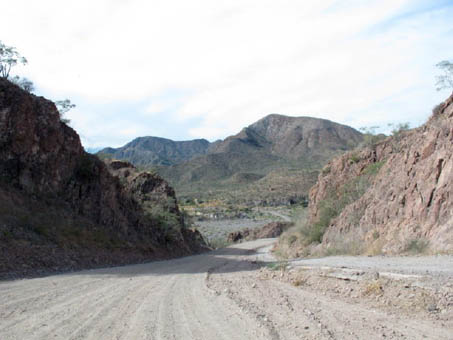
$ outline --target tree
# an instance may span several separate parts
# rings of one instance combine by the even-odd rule
[[[27,64],[27,60],[17,52],[17,50],[13,47],[5,45],[1,40],[0,43],[0,77],[8,79],[11,68],[19,63],[23,64]]]
[[[66,113],[73,108],[77,106],[76,105],[71,103],[72,102],[68,99],[64,99],[64,100],[55,101],[55,104],[60,115],[60,117],[61,121],[67,124],[71,121],[70,120],[66,118],[64,118],[64,114]]]
[[[364,146],[371,147],[378,143],[380,141],[385,138],[385,134],[378,134],[377,131],[380,127],[378,126],[372,126],[368,127],[363,127],[359,128],[363,135],[363,141],[362,145]]]
[[[24,77],[22,78],[18,76],[15,76],[10,79],[12,83],[14,83],[20,87],[24,90],[31,93],[32,92],[35,90],[33,82],[28,79]]]
[[[436,86],[438,91],[445,89],[453,89],[453,62],[445,60],[436,64],[436,67],[443,71],[443,74],[436,77]]]

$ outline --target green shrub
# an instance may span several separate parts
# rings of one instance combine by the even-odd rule
[[[307,244],[322,242],[323,235],[333,219],[340,215],[344,208],[348,205],[358,200],[366,191],[370,186],[372,182],[372,178],[377,174],[379,170],[385,162],[383,161],[370,164],[361,175],[354,178],[342,186],[338,191],[338,193],[333,190],[327,193],[326,197],[319,203],[318,216],[318,220],[311,225],[307,225],[300,229],[306,240]],[[351,217],[350,224],[358,224],[365,210],[363,209],[359,211],[355,211]]]
[[[388,126],[393,127],[391,131],[391,133],[393,137],[393,144],[395,151],[399,152],[400,150],[400,145],[398,145],[398,142],[400,142],[403,136],[405,131],[409,130],[410,126],[409,123],[400,123],[396,125],[390,124]]]
[[[208,241],[210,247],[214,249],[218,249],[227,247],[232,244],[231,243],[227,241],[226,237],[224,236],[220,236],[222,237],[217,237],[213,238]]]
[[[9,230],[6,230],[2,231],[2,236],[4,240],[8,241],[13,239],[14,237],[13,232],[12,234]]]
[[[377,162],[370,164],[365,168],[364,173],[364,174],[373,176],[377,174],[381,168],[385,163],[385,161],[379,161],[381,162]]]
[[[323,168],[322,171],[322,175],[325,176],[331,172],[331,167],[329,166],[327,166]]]
[[[401,132],[409,130],[410,126],[411,125],[407,122],[403,123],[399,123],[395,125],[391,124],[389,124],[389,127],[393,127],[391,131],[392,135],[394,136],[400,134]]]
[[[358,154],[354,153],[350,155],[349,160],[353,163],[358,163],[360,160],[360,158]]]
[[[415,254],[419,254],[424,253],[427,249],[429,245],[429,241],[428,241],[424,239],[413,239],[408,242],[405,248],[405,252]]]
[[[282,261],[280,262],[273,262],[268,264],[267,267],[268,268],[271,270],[277,271],[278,270],[285,270],[287,268],[288,264],[288,262],[286,261]]]
[[[330,224],[330,221],[338,215],[341,207],[336,205],[334,200],[329,199],[321,202],[321,206],[319,210],[319,218],[317,222],[313,224],[311,228],[308,229],[306,235],[309,243],[317,242],[320,243],[324,234],[326,230]]]
[[[374,146],[386,137],[384,134],[377,134],[379,135],[371,134],[364,134],[363,138],[363,142],[362,145],[368,147],[372,147]]]
[[[359,129],[363,134],[363,141],[359,147],[364,147],[362,146],[368,147],[372,147],[376,145],[377,143],[386,138],[386,137],[383,133],[378,134],[377,131],[381,127],[377,126],[371,126],[369,127],[362,127]]]
[[[434,116],[436,116],[440,114],[442,109],[444,105],[443,101],[442,103],[440,103],[433,107],[432,112]]]
[[[293,234],[289,236],[288,239],[288,243],[291,245],[296,242],[298,238],[297,237],[297,236]]]

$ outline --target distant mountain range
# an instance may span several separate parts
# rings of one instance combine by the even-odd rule
[[[249,184],[259,185],[260,181],[272,187],[273,179],[266,176],[280,177],[279,170],[304,171],[310,174],[310,180],[304,179],[304,194],[306,195],[310,186],[315,183],[317,172],[332,157],[357,146],[363,139],[363,135],[358,131],[350,127],[322,119],[307,117],[292,117],[276,114],[272,114],[243,129],[238,134],[213,143],[203,139],[177,142],[168,139],[153,137],[140,137],[120,148],[106,148],[99,152],[105,156],[113,158],[127,160],[138,166],[152,167],[175,187],[179,195],[195,196],[218,190],[232,191],[244,188]]]
[[[119,148],[106,148],[99,151],[99,153],[109,155],[114,158],[122,160],[127,160],[138,166],[161,165],[174,165],[191,159],[197,156],[206,154],[211,143],[204,139],[199,139],[187,141],[175,141],[164,138],[148,136],[149,137],[139,137]]]
[[[85,151],[86,152],[91,154],[95,154],[104,148],[102,147],[84,147]]]

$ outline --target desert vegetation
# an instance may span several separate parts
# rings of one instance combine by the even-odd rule
[[[295,257],[312,254],[321,255],[358,254],[363,252],[359,240],[349,239],[335,240],[335,244],[331,246],[328,250],[321,253],[316,250],[316,245],[321,243],[325,232],[331,223],[343,210],[348,205],[358,200],[372,184],[374,178],[386,161],[381,161],[370,164],[364,168],[360,175],[351,179],[335,190],[332,188],[328,191],[326,196],[319,204],[319,211],[315,222],[310,222],[308,218],[308,208],[303,208],[294,216],[295,226],[286,232],[280,238],[276,250],[276,254],[280,257]],[[357,210],[349,215],[351,224],[358,224],[359,221],[363,214],[363,210]],[[360,161],[360,157],[358,153],[352,152],[349,155],[349,162],[356,163]]]
[[[7,79],[9,78],[11,70],[14,67],[18,64],[22,64],[24,65],[28,63],[27,59],[20,54],[15,47],[6,45],[0,40],[0,77]]]

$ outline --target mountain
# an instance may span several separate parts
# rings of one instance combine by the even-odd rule
[[[165,258],[194,253],[203,249],[204,243],[198,233],[185,228],[183,216],[179,211],[174,191],[164,180],[153,174],[139,172],[131,165],[114,163],[107,165],[96,157],[85,152],[75,131],[60,120],[60,116],[53,102],[29,93],[5,79],[0,78],[0,277],[11,277],[36,274],[44,272],[139,262],[152,259]]]
[[[102,147],[86,147],[84,148],[86,152],[91,154],[95,154],[101,150],[105,148]]]
[[[166,167],[158,167],[157,171],[173,185],[181,196],[196,196],[201,194],[205,196],[213,192],[215,197],[220,191],[236,192],[234,199],[239,199],[247,194],[247,185],[253,183],[256,190],[257,197],[250,197],[249,201],[260,201],[267,192],[274,191],[269,200],[283,203],[293,199],[299,200],[308,194],[308,189],[315,183],[317,172],[312,172],[321,168],[329,159],[358,145],[363,139],[362,134],[350,127],[338,124],[327,120],[307,117],[294,117],[272,114],[245,128],[235,135],[218,142],[211,144],[206,154],[181,163]],[[297,171],[305,171],[299,176],[308,176],[303,179],[304,186],[296,192],[281,190],[273,190],[273,179],[285,180],[277,174],[286,170]],[[277,187],[286,187],[277,183]],[[284,197],[283,202],[278,197]]]
[[[254,153],[258,151],[264,151],[268,154],[282,158],[308,161],[306,160],[321,161],[330,157],[330,154],[349,149],[362,141],[362,134],[352,128],[332,122],[328,120],[308,117],[291,117],[275,114],[271,114],[242,130],[239,134],[229,137],[222,142],[217,143],[210,148],[210,153],[223,153],[227,152],[236,153]]]
[[[139,137],[119,148],[106,148],[99,151],[99,153],[112,158],[122,160],[127,160],[138,166],[161,165],[171,165],[183,162],[191,159],[197,156],[206,154],[210,144],[206,139],[199,139],[187,141],[173,141],[168,139],[156,137]]]
[[[320,172],[317,183],[310,191],[310,211],[308,223],[302,226],[301,230],[286,235],[281,238],[279,251],[290,256],[298,256],[310,254],[337,254],[341,253],[360,254],[435,253],[439,252],[448,253],[453,251],[453,155],[453,95],[433,110],[433,114],[425,124],[418,128],[406,131],[402,130],[382,141],[362,149],[349,152],[330,161]]]

